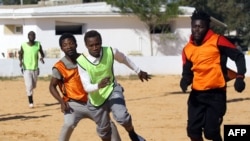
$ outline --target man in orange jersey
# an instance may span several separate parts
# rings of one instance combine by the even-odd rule
[[[52,95],[61,105],[61,110],[64,114],[64,124],[61,130],[61,135],[60,133],[59,141],[68,141],[74,129],[77,125],[80,120],[84,118],[88,118],[94,121],[97,125],[97,130],[98,134],[103,141],[117,141],[121,141],[120,137],[115,125],[112,121],[105,119],[109,119],[109,113],[103,113],[101,109],[91,110],[87,105],[87,94],[82,85],[78,71],[76,59],[79,55],[76,50],[77,46],[76,39],[71,33],[65,33],[60,37],[59,42],[61,49],[66,55],[55,64],[52,70],[52,76],[49,88]],[[60,91],[62,95],[62,98],[59,92],[56,87],[59,86]],[[105,82],[100,81],[100,85]]]
[[[222,138],[220,134],[220,129],[226,110],[226,82],[232,78],[228,77],[228,70],[226,66],[227,60],[228,57],[236,63],[237,71],[234,87],[237,92],[242,92],[245,88],[244,76],[246,72],[245,56],[229,41],[224,36],[214,33],[210,28],[210,16],[203,11],[195,10],[191,17],[191,35],[190,40],[184,48],[182,53],[183,65],[182,77],[180,82],[180,86],[183,92],[186,92],[188,86],[192,84],[188,102],[188,111],[187,134],[190,137],[191,141],[203,141],[202,132],[204,132],[204,136],[209,140],[218,141],[222,141]]]

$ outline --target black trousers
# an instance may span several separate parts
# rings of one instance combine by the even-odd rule
[[[221,137],[220,132],[220,127],[222,123],[226,110],[226,90],[222,90],[218,89],[220,90],[200,91],[196,91],[192,90],[189,96],[188,101],[188,116],[187,129],[187,133],[190,138],[201,138],[203,131],[205,137],[210,140],[214,140],[219,137]]]

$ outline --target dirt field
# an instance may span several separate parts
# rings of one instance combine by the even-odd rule
[[[117,79],[125,87],[125,97],[127,102],[127,106],[132,116],[134,125],[137,132],[149,141],[189,141],[186,135],[186,118],[187,100],[188,94],[181,93],[179,85],[180,76],[172,75],[166,76],[155,76],[148,82],[141,83],[138,79]],[[28,106],[28,101],[25,92],[23,79],[20,78],[16,80],[0,80],[0,106],[0,141],[54,141],[58,140],[58,136],[63,122],[63,115],[60,111],[59,103],[50,95],[48,88],[49,81],[39,80],[34,96],[35,108],[31,109]],[[250,86],[249,88],[250,78],[246,78],[247,87],[243,93],[239,94],[234,91],[233,85],[233,81],[228,83],[228,108],[223,124],[250,124]],[[95,126],[93,122],[87,119],[83,119],[76,128],[71,138],[71,141],[100,141],[95,131]],[[123,141],[129,141],[128,135],[122,127],[116,124],[117,126]],[[222,127],[222,134],[223,132],[223,125]]]

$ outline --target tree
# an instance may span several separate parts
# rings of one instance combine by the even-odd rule
[[[195,7],[203,10],[210,14],[210,15],[223,22],[227,24],[228,26],[226,29],[216,28],[215,29],[216,32],[224,34],[224,33],[228,33],[231,31],[236,31],[236,37],[233,38],[239,38],[239,40],[242,40],[241,47],[246,48],[248,47],[246,46],[250,46],[250,40],[249,42],[250,34],[250,1],[246,0],[220,0],[222,1],[214,0],[180,0],[180,5],[189,6]],[[247,49],[242,49],[245,50]]]
[[[170,3],[167,2],[167,0],[106,0],[108,4],[110,4],[119,8],[120,8],[121,12],[121,13],[126,14],[132,13],[139,17],[141,21],[145,22],[148,28],[149,33],[155,33],[158,27],[158,30],[160,27],[162,33],[167,32],[168,29],[161,25],[167,24],[169,20],[177,16],[178,14],[178,5],[174,0]],[[150,34],[151,44],[151,55],[153,55],[152,41],[152,37],[151,34]]]

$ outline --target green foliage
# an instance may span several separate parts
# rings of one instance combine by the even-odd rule
[[[223,33],[236,30],[235,31],[237,32],[237,36],[244,40],[243,41],[242,46],[250,46],[249,42],[250,34],[250,1],[248,0],[219,0],[221,1],[215,0],[179,0],[179,4],[185,6],[190,6],[195,7],[199,9],[201,9],[205,11],[215,18],[227,24],[228,25],[227,29],[215,28],[215,30],[219,33]]]
[[[170,19],[176,17],[178,14],[178,4],[174,2],[170,3],[167,3],[166,0],[107,0],[107,3],[120,8],[122,13],[126,14],[131,13],[132,13],[136,15],[144,22],[148,25],[149,29],[151,28],[149,27],[154,27],[159,24],[166,24],[169,20]]]

